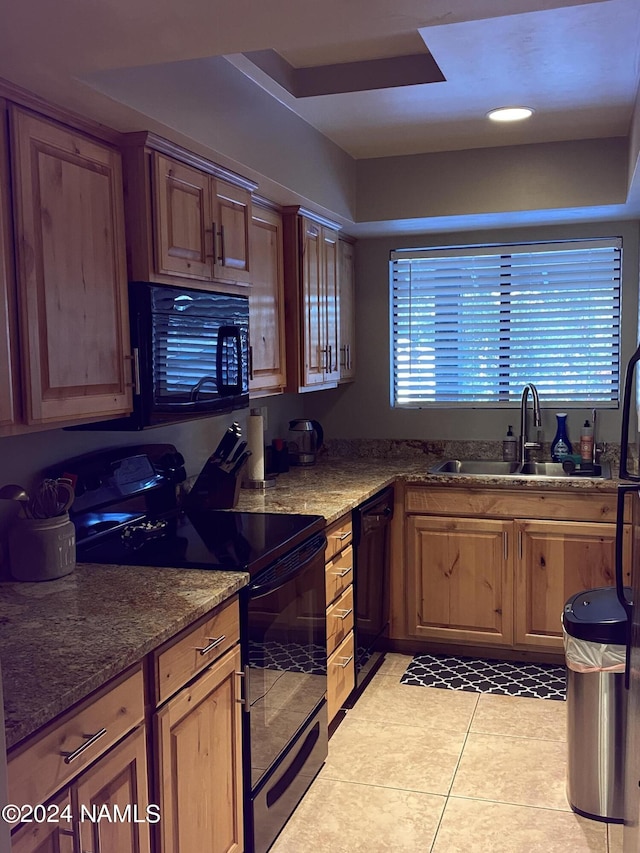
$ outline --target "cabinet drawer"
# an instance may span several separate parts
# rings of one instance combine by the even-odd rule
[[[71,711],[46,728],[43,733],[9,756],[8,777],[10,802],[18,804],[43,804],[47,799],[143,720],[144,712],[144,690],[142,670],[138,668],[123,679]]]
[[[170,646],[159,649],[154,653],[155,695],[156,704],[161,704],[195,676],[199,672],[239,641],[239,607],[237,598],[209,617],[190,627],[176,640],[170,641]]]
[[[507,488],[482,489],[446,487],[430,488],[408,486],[406,493],[406,513],[460,516],[506,518],[535,518],[577,521],[614,522],[616,518],[616,506],[617,496],[615,492],[574,492],[557,490],[539,491],[514,491]]]
[[[326,588],[326,600],[327,604],[331,604],[353,581],[353,548],[349,546],[333,560],[327,563],[325,568]]]
[[[333,559],[336,555],[352,543],[352,525],[351,516],[344,517],[327,529],[327,546],[325,554],[326,561]]]
[[[327,696],[328,718],[330,722],[355,687],[354,640],[354,635],[352,631],[328,659]]]
[[[353,586],[349,585],[343,593],[327,610],[327,654],[330,655],[344,639],[349,632],[353,630],[354,622],[353,599]]]

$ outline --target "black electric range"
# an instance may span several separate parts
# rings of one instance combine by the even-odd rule
[[[255,575],[306,540],[325,529],[324,518],[314,515],[239,512],[232,510],[211,510],[196,506],[180,507],[176,498],[176,486],[186,478],[183,456],[171,445],[143,445],[102,452],[66,462],[54,473],[71,475],[75,481],[76,497],[70,515],[76,527],[77,562],[218,570],[243,570]]]
[[[246,853],[266,853],[327,757],[328,746],[326,698],[327,680],[325,576],[325,520],[321,516],[221,511],[199,505],[213,502],[199,491],[181,507],[176,498],[177,487],[186,477],[183,458],[174,446],[157,444],[115,449],[71,460],[49,472],[52,477],[68,475],[75,481],[76,495],[70,514],[76,526],[78,562],[140,566],[219,570],[244,570],[251,574],[250,582],[239,591],[240,641],[245,712],[242,716],[244,827]],[[196,802],[193,807],[201,814],[212,814],[209,802]],[[213,827],[204,822],[201,849],[205,849]]]

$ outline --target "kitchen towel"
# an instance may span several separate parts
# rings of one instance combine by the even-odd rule
[[[264,434],[263,419],[262,415],[251,413],[247,419],[247,448],[251,453],[247,465],[247,475],[248,479],[257,481],[264,480],[265,469],[264,464]]]
[[[543,664],[479,659],[470,657],[423,654],[414,657],[401,679],[402,684],[425,686],[471,692],[562,700],[566,699],[566,668],[562,665]]]

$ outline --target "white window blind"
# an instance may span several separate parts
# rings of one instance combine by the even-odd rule
[[[519,401],[523,384],[534,382],[543,400],[566,404],[594,404],[616,406],[619,398],[620,293],[621,239],[510,246],[392,251],[390,257],[392,293],[392,405],[402,407],[456,404],[497,406]]]

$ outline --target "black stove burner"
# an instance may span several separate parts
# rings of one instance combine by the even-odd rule
[[[77,553],[78,562],[218,570],[244,570],[256,573],[310,536],[324,529],[324,519],[319,516],[294,515],[189,509],[177,511],[160,519],[138,518],[130,524],[94,538],[90,535],[78,540]]]

